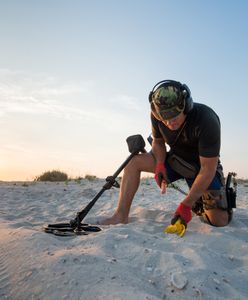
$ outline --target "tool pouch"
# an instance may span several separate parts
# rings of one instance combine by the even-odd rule
[[[228,206],[228,208],[236,208],[236,194],[233,189],[234,188],[228,188],[226,192],[227,196]]]
[[[205,191],[207,192],[202,195],[203,206],[204,210],[209,210],[219,208],[223,210],[227,210],[229,208],[228,205],[227,198],[226,196],[224,187],[223,187],[219,190],[211,190]]]
[[[195,178],[199,171],[199,166],[198,166],[195,164],[189,163],[175,154],[173,153],[167,153],[168,157],[167,160],[172,169],[185,178],[187,178],[191,179]]]
[[[235,178],[236,174],[236,173],[233,172],[229,172],[226,181],[226,194],[228,206],[228,208],[236,208],[236,203],[237,187],[237,183]],[[231,183],[232,181],[232,185],[231,187]]]

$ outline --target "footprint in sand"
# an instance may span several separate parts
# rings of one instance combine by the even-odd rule
[[[9,283],[9,279],[7,262],[8,262],[7,258],[7,254],[4,248],[0,245],[0,299],[5,299],[9,295],[8,291]]]

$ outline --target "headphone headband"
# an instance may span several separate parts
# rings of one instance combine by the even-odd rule
[[[180,82],[173,80],[163,80],[161,81],[160,81],[153,86],[155,87],[153,87],[151,92],[152,94],[155,90],[157,86],[164,84],[170,84],[174,85],[178,87],[180,87],[180,90],[183,86]]]
[[[177,88],[182,94],[184,98],[184,107],[185,105],[184,113],[187,114],[193,107],[193,99],[192,99],[190,90],[186,84],[183,84],[178,81],[172,80],[162,80],[155,84],[150,93],[149,94],[149,101],[151,105],[152,111],[156,114],[154,105],[153,100],[153,95],[158,87],[161,85],[171,85]]]

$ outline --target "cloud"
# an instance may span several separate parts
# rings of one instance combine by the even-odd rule
[[[26,135],[30,136],[41,129],[36,121],[38,117],[41,122],[43,121],[51,128],[64,128],[66,120],[70,122],[66,124],[68,132],[77,128],[82,128],[81,136],[91,135],[96,136],[101,132],[108,134],[126,134],[135,131],[140,131],[145,121],[144,107],[140,106],[138,99],[132,96],[121,94],[113,95],[106,86],[101,86],[101,82],[85,81],[67,81],[44,74],[33,74],[25,72],[16,72],[0,69],[0,122],[3,128],[12,128],[16,120],[27,120],[27,131]],[[1,136],[4,130],[0,130]]]
[[[37,115],[43,115],[71,120],[84,120],[82,121],[92,120],[103,125],[106,121],[110,121],[114,122],[123,120],[124,121],[128,114],[140,111],[138,104],[138,100],[134,97],[125,95],[118,95],[116,96],[104,94],[103,90],[98,85],[92,81],[76,82],[65,82],[58,78],[41,74],[32,74],[25,72],[13,71],[4,69],[0,69],[0,110],[1,116],[13,113]]]
[[[43,114],[65,118],[69,116],[84,117],[92,117],[92,113],[74,106],[75,102],[69,100],[84,98],[88,96],[92,82],[65,83],[56,78],[43,75],[29,74],[22,72],[14,72],[1,69],[0,72],[0,110],[2,115],[15,112],[16,113],[39,114]]]

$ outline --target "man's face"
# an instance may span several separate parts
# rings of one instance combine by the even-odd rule
[[[182,111],[179,115],[174,118],[168,120],[164,120],[162,121],[169,129],[173,131],[177,130],[181,127],[185,120],[186,116]]]

